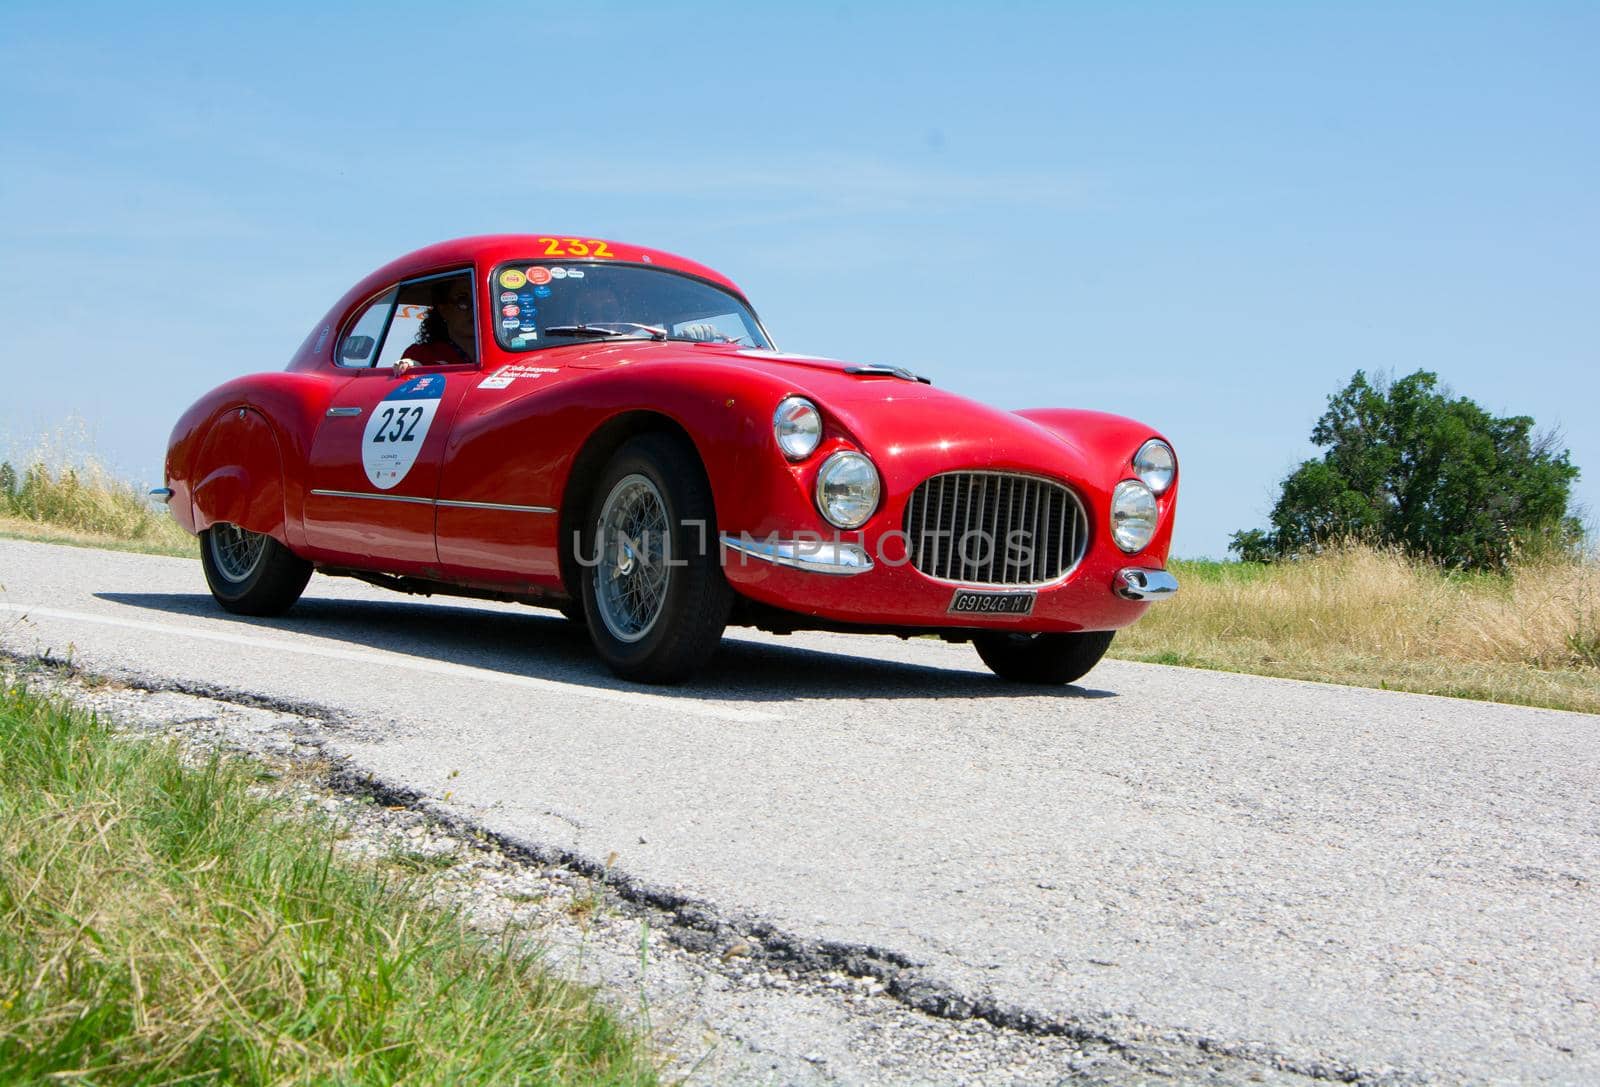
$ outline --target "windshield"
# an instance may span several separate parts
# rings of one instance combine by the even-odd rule
[[[770,347],[753,312],[732,293],[703,281],[668,270],[604,262],[530,262],[505,265],[495,272],[496,330],[500,344],[511,350],[529,350],[611,338],[646,338],[734,344],[758,348]]]

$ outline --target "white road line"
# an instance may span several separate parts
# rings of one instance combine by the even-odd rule
[[[266,650],[301,654],[327,660],[338,660],[491,683],[627,705],[646,706],[659,711],[744,723],[783,721],[782,715],[756,710],[718,705],[707,701],[638,692],[596,688],[577,683],[508,674],[487,669],[384,652],[354,650],[324,645],[312,646],[240,634],[191,629],[168,624],[128,619],[36,605],[0,603],[0,612],[95,624],[130,630]]]

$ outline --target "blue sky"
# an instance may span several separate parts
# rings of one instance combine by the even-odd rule
[[[470,233],[527,230],[618,237],[681,252],[722,270],[744,286],[783,348],[914,367],[941,385],[1002,406],[1090,406],[1140,417],[1173,437],[1184,469],[1176,553],[1221,556],[1230,531],[1262,524],[1283,475],[1308,454],[1311,423],[1353,370],[1429,370],[1490,408],[1561,428],[1584,475],[1577,497],[1600,510],[1600,7],[1550,4],[970,5],[385,4],[341,13],[287,1],[236,14],[170,3],[152,11],[7,1],[0,13],[0,321],[6,332],[0,438],[22,446],[75,415],[106,459],[130,476],[155,477],[174,417],[203,390],[237,373],[280,368],[331,300],[372,267],[423,243]]]

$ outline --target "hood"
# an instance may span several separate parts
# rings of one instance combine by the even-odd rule
[[[647,358],[730,367],[763,375],[781,385],[775,395],[793,393],[810,397],[876,461],[888,479],[898,474],[899,465],[917,481],[929,474],[930,465],[942,470],[985,469],[1027,472],[1090,483],[1097,466],[1071,432],[937,388],[902,369],[814,356],[720,345],[672,343],[649,343],[651,350],[631,352],[634,361],[644,362]]]
[[[1075,411],[1009,412],[925,383],[892,368],[807,355],[743,348],[732,345],[632,340],[593,346],[567,365],[604,369],[627,365],[686,365],[727,372],[730,381],[756,381],[766,386],[773,401],[792,393],[812,398],[831,421],[874,459],[889,485],[912,483],[938,471],[971,469],[1022,472],[1069,480],[1096,490],[1114,485],[1123,452],[1107,458],[1106,445],[1120,449],[1142,425],[1115,417]]]

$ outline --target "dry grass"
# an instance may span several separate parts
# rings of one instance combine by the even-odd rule
[[[1353,546],[1302,561],[1273,565],[1201,562],[1173,563],[1183,588],[1175,600],[1158,605],[1114,643],[1112,653],[1123,658],[1525,704],[1600,713],[1600,563],[1592,559],[1550,558],[1522,563],[1505,575],[1462,575],[1389,551]]]
[[[0,461],[0,534],[50,542],[97,546],[114,546],[153,553],[194,555],[194,540],[176,523],[166,509],[148,498],[143,489],[118,479],[88,456],[78,455],[69,460],[43,450],[22,460],[21,467]]]

